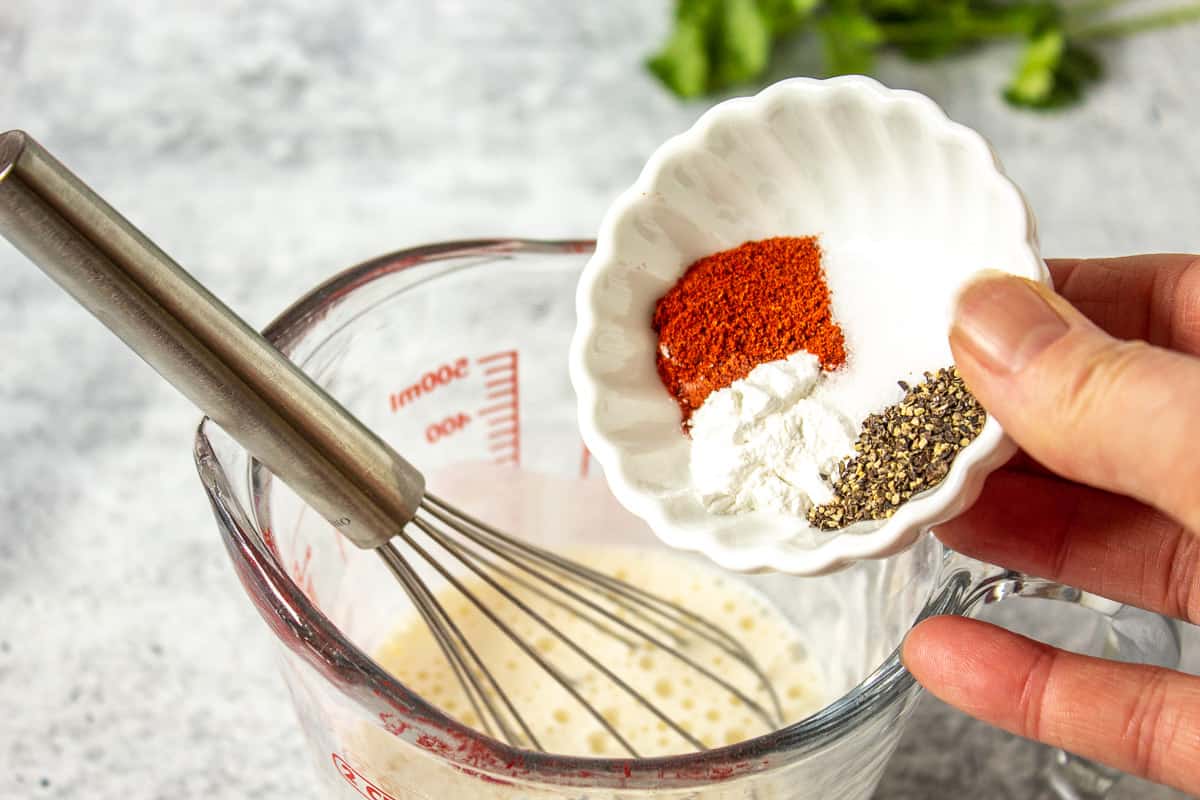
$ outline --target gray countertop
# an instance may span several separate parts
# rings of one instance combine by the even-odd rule
[[[485,235],[591,237],[608,202],[631,181],[658,142],[688,126],[705,106],[670,99],[639,67],[666,30],[666,2],[461,1],[322,3],[277,0],[82,2],[76,0],[5,0],[0,5],[0,128],[25,127],[256,325],[334,269],[407,245]],[[0,798],[315,798],[297,726],[277,670],[270,637],[234,579],[189,457],[196,412],[9,246],[0,241],[0,751]],[[1084,107],[1051,117],[1011,111],[996,96],[1012,54],[1002,49],[923,68],[885,60],[879,74],[886,82],[929,92],[956,118],[987,134],[1037,211],[1047,255],[1103,255],[1152,250],[1200,250],[1200,106],[1194,100],[1200,56],[1194,28],[1108,46],[1110,77]],[[1046,751],[968,719],[926,697],[880,787],[879,797],[1048,797],[1038,777]],[[1127,779],[1117,797],[1176,798],[1179,794]]]

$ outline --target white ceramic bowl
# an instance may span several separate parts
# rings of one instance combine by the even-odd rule
[[[860,523],[836,533],[817,532],[802,518],[765,512],[724,515],[708,513],[689,487],[690,440],[681,433],[679,408],[658,379],[655,362],[657,338],[650,325],[655,303],[697,258],[756,239],[819,234],[835,317],[846,333],[850,357],[863,367],[864,381],[886,382],[900,399],[896,379],[920,380],[920,373],[953,363],[946,337],[954,295],[978,270],[997,269],[1049,283],[1049,274],[1039,254],[1033,214],[981,135],[951,120],[927,97],[856,76],[826,80],[794,79],[775,84],[753,97],[724,101],[655,151],[635,184],[617,199],[603,221],[595,252],[581,277],[577,298],[578,325],[569,360],[584,441],[603,468],[615,497],[672,547],[701,552],[726,569],[815,575],[838,569],[857,559],[884,557],[912,544],[920,534],[965,510],[977,498],[986,475],[1010,457],[1015,447],[991,417],[978,438],[960,453],[942,484],[908,501],[887,521]],[[856,338],[854,320],[870,318],[873,334]],[[848,409],[852,422],[880,408]]]

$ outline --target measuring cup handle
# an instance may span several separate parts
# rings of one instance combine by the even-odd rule
[[[1075,604],[1096,613],[1103,635],[1099,646],[1089,654],[1113,660],[1178,669],[1182,657],[1178,622],[1165,616],[1123,604],[1053,581],[1007,571],[984,579],[975,585],[974,596],[967,601],[969,607],[1015,597],[1048,599]],[[1065,800],[1097,800],[1105,797],[1121,776],[1122,772],[1057,748],[1046,772],[1047,780],[1057,795]]]

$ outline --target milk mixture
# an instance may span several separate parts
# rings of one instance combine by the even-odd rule
[[[597,546],[557,549],[562,555],[663,597],[716,624],[740,641],[766,673],[776,692],[787,724],[807,716],[828,703],[821,677],[792,626],[765,598],[734,575],[725,575],[697,560],[657,549]],[[643,641],[631,646],[509,581],[508,587],[564,634],[647,697],[707,747],[718,747],[767,733],[773,728],[753,713],[741,699],[665,651]],[[529,725],[544,750],[554,753],[606,757],[627,755],[616,740],[592,716],[453,587],[444,587],[437,595]],[[583,695],[645,757],[693,751],[694,747],[492,588],[473,578],[468,587],[572,682]],[[414,613],[375,653],[376,660],[409,687],[466,725],[479,728],[481,722],[425,623]],[[655,633],[768,709],[772,703],[757,677],[734,657],[675,625],[670,628],[680,639]],[[594,516],[582,482],[575,481],[572,493],[538,492],[543,513],[549,497],[571,497],[560,519],[604,520],[603,512]],[[625,609],[606,603],[619,617],[646,629],[645,623]],[[590,541],[613,540],[598,527]],[[602,482],[586,482],[603,491]],[[641,524],[626,516],[625,524]]]

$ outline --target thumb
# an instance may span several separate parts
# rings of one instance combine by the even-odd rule
[[[1063,476],[1104,489],[1131,495],[1168,513],[1195,532],[1200,525],[1200,359],[1150,346],[1144,342],[1118,340],[1109,336],[1050,289],[1026,280],[990,272],[962,290],[949,339],[960,374],[982,404],[1029,455]]]

